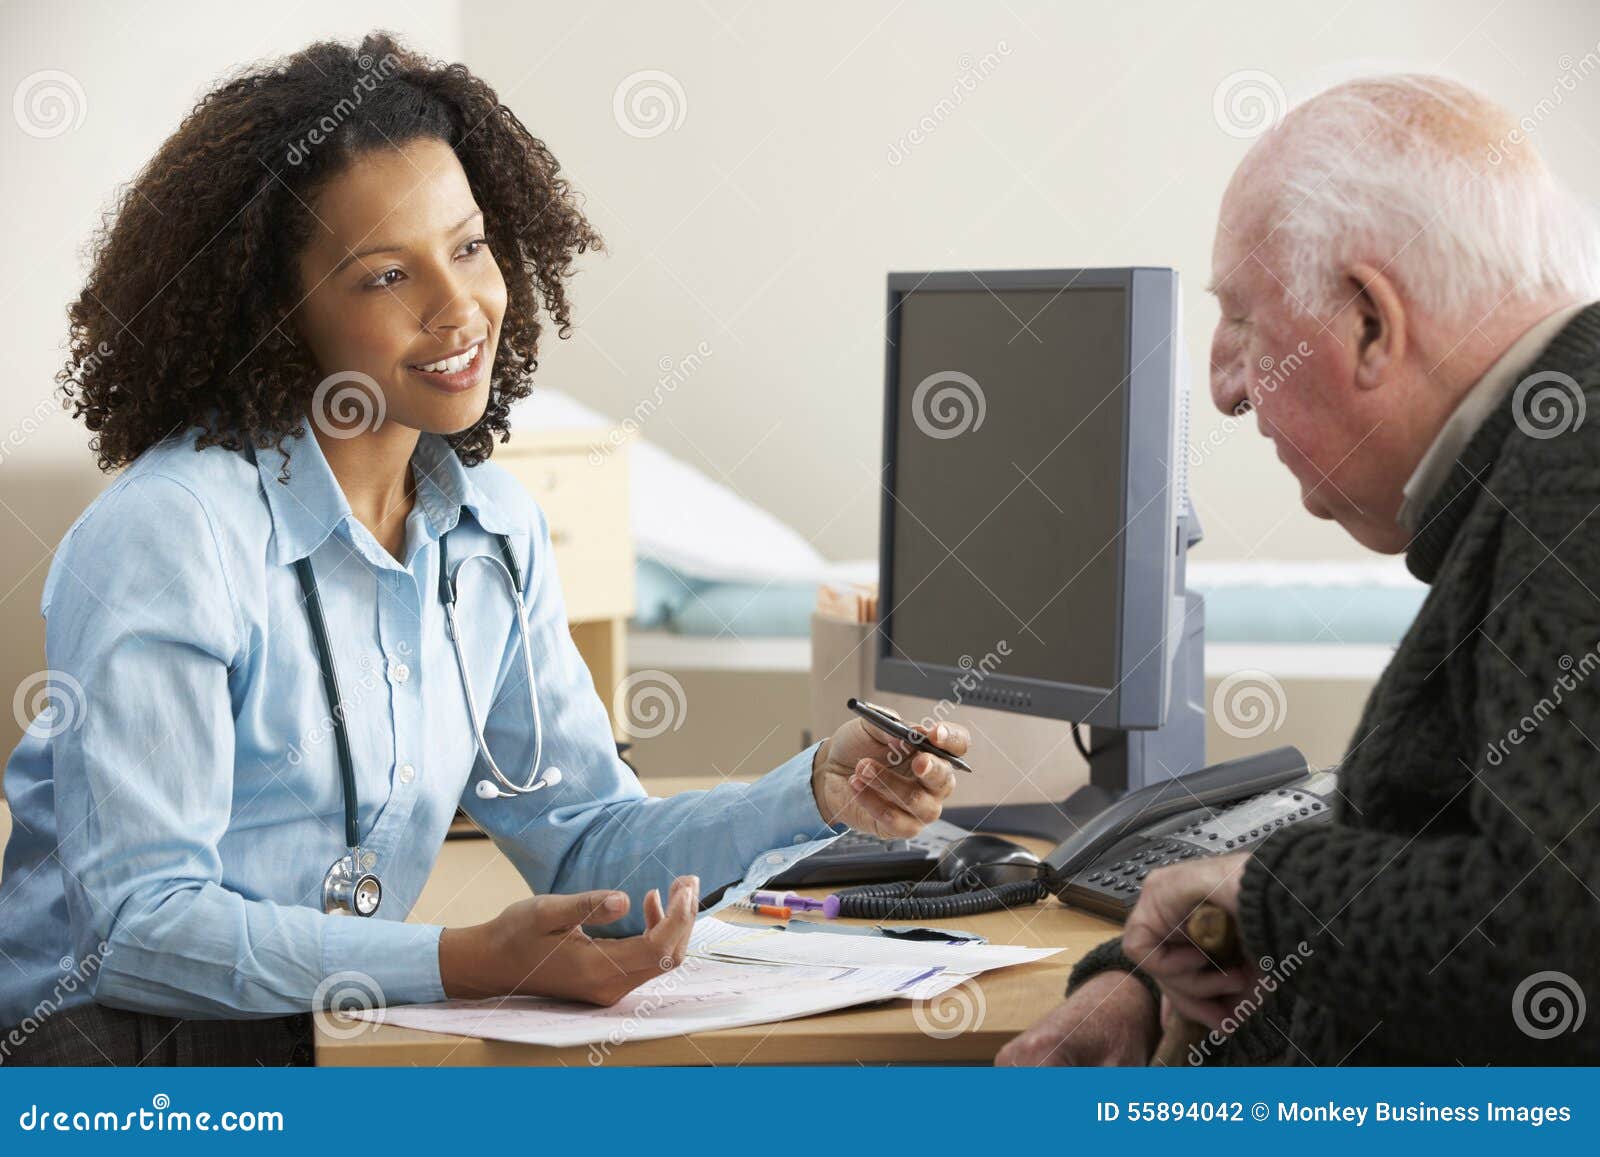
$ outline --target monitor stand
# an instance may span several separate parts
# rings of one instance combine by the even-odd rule
[[[1060,843],[1125,793],[1205,767],[1206,721],[1204,666],[1204,599],[1198,592],[1188,591],[1184,595],[1183,632],[1171,661],[1172,686],[1166,725],[1152,730],[1089,729],[1090,780],[1060,803],[977,805],[947,808],[943,818],[960,826],[996,834],[1032,836]]]

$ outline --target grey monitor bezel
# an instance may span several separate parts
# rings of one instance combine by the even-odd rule
[[[1165,723],[1171,689],[1169,633],[1178,535],[1173,478],[1184,466],[1173,436],[1179,403],[1177,375],[1178,280],[1176,270],[1152,267],[892,273],[888,276],[886,364],[884,402],[884,469],[880,531],[880,621],[874,634],[876,686],[882,690],[1111,728],[1145,730]],[[895,479],[898,434],[900,302],[909,293],[986,289],[990,291],[1052,289],[1060,291],[1108,287],[1124,289],[1128,299],[1123,427],[1127,432],[1120,478],[1113,494],[1125,532],[1121,540],[1114,686],[1104,688],[1006,675],[1003,660],[975,681],[969,668],[918,661],[891,652],[894,599],[892,560],[896,498]]]

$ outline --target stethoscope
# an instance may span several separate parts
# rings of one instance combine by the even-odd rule
[[[496,535],[502,559],[487,555],[472,555],[450,570],[447,532],[440,540],[439,598],[445,612],[447,633],[452,642],[479,754],[493,777],[480,780],[474,789],[481,799],[509,798],[533,793],[560,783],[563,774],[554,766],[539,774],[542,754],[542,733],[529,641],[526,607],[521,592],[521,574],[508,536]],[[505,579],[514,607],[534,730],[533,772],[524,784],[515,784],[502,772],[489,751],[468,670],[456,610],[460,572],[469,562],[485,560]],[[323,882],[323,911],[369,917],[376,913],[382,900],[382,884],[370,868],[375,861],[371,853],[363,854],[359,846],[358,805],[353,759],[345,724],[345,714],[315,576],[308,556],[297,560],[296,567],[318,656],[340,767],[347,852],[330,867]]]

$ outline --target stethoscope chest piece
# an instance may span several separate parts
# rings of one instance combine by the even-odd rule
[[[359,870],[357,866],[357,853],[351,852],[334,863],[326,875],[323,886],[323,909],[326,913],[372,917],[377,911],[382,899],[382,887],[377,875]]]

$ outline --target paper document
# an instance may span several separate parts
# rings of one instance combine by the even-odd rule
[[[740,938],[750,930],[703,918],[692,933],[690,954],[679,968],[649,981],[609,1008],[542,997],[511,997],[400,1006],[355,1013],[361,1019],[428,1031],[551,1046],[607,1045],[779,1021],[862,1004],[900,998],[928,999],[962,983],[969,976],[934,966],[790,966],[717,959],[707,954],[715,944]]]
[[[708,942],[705,951],[717,958],[793,965],[877,968],[925,968],[936,967],[970,974],[1044,959],[1065,950],[1061,948],[1032,948],[987,944],[897,940],[888,938],[811,933],[797,934],[775,928],[751,931],[743,937],[718,936],[714,942]]]
[[[783,976],[798,977],[810,967],[816,967],[835,980],[874,984],[886,982],[892,985],[897,996],[909,999],[930,999],[972,978],[975,972],[950,969],[940,965],[902,965],[841,964],[820,966],[784,966]],[[767,926],[735,925],[716,918],[708,917],[699,920],[691,934],[690,953],[712,961],[772,966],[772,962],[747,960],[734,955],[719,957],[718,952],[723,945],[757,935],[784,930]]]

